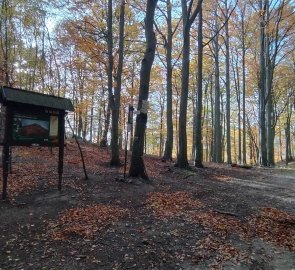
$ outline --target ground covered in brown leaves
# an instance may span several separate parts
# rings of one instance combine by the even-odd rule
[[[207,164],[205,169],[180,170],[171,163],[163,163],[159,158],[145,157],[145,162],[152,184],[145,183],[139,179],[132,181],[122,181],[124,167],[114,168],[109,166],[109,151],[93,145],[82,144],[90,180],[84,180],[79,154],[74,141],[68,141],[65,154],[65,165],[62,192],[57,191],[57,149],[37,148],[13,148],[12,171],[9,177],[8,189],[9,201],[0,202],[0,269],[168,269],[295,269],[295,167],[270,169],[256,168],[246,170],[225,165]]]

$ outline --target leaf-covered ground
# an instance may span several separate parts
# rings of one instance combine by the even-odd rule
[[[138,179],[131,181],[122,181],[123,168],[109,168],[109,152],[94,145],[82,144],[90,180],[84,180],[80,158],[74,141],[68,141],[65,156],[65,165],[62,192],[57,191],[57,149],[37,148],[13,148],[12,173],[9,177],[9,202],[0,202],[0,269],[174,269],[295,269],[295,171],[294,164],[288,169],[268,169],[256,168],[246,170],[225,165],[207,164],[205,169],[180,170],[171,163],[163,163],[159,158],[145,157],[146,167],[153,184],[146,184]]]

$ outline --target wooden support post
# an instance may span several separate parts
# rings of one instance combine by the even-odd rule
[[[125,146],[125,150],[124,165],[124,179],[126,178],[127,162],[127,152],[128,154],[127,150],[128,138],[129,130],[127,129],[126,135]]]
[[[58,190],[61,190],[62,186],[62,180],[63,168],[64,150],[64,144],[65,126],[65,113],[60,111],[59,116],[58,122],[59,130],[59,154],[58,173],[59,177],[58,182]]]
[[[12,115],[11,110],[8,106],[6,109],[5,129],[4,134],[4,139],[2,156],[3,176],[3,180],[2,199],[5,200],[6,200],[7,196],[7,188],[9,169],[9,164],[10,160],[9,156],[10,142],[10,138],[11,132],[10,123],[12,120]]]
[[[8,180],[9,166],[9,146],[8,144],[4,144],[3,147],[2,157],[3,175],[3,181],[2,198],[4,200],[6,200],[7,196],[7,184]]]
[[[89,179],[88,176],[86,169],[83,153],[79,142],[76,135],[75,136],[74,130],[71,125],[69,120],[67,116],[67,121],[70,128],[73,134],[75,140],[77,144],[80,154],[83,167],[85,178],[85,180],[88,180]]]
[[[9,174],[12,174],[12,146],[9,146],[9,170],[8,168]]]

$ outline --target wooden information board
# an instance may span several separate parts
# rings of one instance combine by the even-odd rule
[[[59,174],[58,185],[58,189],[61,189],[61,185],[63,169],[64,143],[65,125],[65,119],[66,111],[74,111],[74,107],[69,99],[47,95],[30,91],[8,87],[0,87],[0,102],[2,105],[0,115],[0,144],[3,145],[2,156],[3,178],[3,185],[2,198],[6,200],[7,192],[7,183],[10,160],[11,146],[42,146],[59,147],[58,174]]]

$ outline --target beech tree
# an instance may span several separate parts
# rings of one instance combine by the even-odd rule
[[[190,30],[193,23],[202,6],[202,0],[198,0],[196,4],[194,0],[190,0],[188,6],[186,0],[181,0],[182,7],[183,35],[182,37],[183,39],[182,60],[181,87],[180,105],[179,112],[179,136],[178,140],[179,150],[177,158],[177,164],[180,168],[184,168],[188,167],[187,148],[187,134],[186,130],[187,120],[187,103],[188,95],[189,75],[190,53]],[[193,8],[194,4],[196,6]]]
[[[196,138],[195,143],[196,153],[195,162],[195,166],[201,168],[203,167],[203,154],[202,131],[202,119],[203,101],[202,103],[203,95],[203,14],[202,7],[201,7],[199,12],[198,31],[198,56],[197,79],[197,97],[196,120]]]
[[[215,36],[213,40],[213,52],[215,69],[214,72],[214,82],[215,88],[214,99],[214,142],[213,161],[219,163],[223,162],[222,161],[222,126],[221,122],[220,95],[220,70],[219,53],[220,49],[219,40],[219,26],[218,9],[218,5],[216,2],[216,5],[214,13],[215,17],[214,28],[214,34]]]
[[[171,1],[167,0],[165,4],[166,4],[166,8],[167,12],[164,16],[166,21],[167,26],[166,33],[160,29],[157,23],[155,24],[157,32],[159,33],[164,43],[165,53],[165,57],[166,77],[166,93],[167,97],[166,102],[166,116],[167,136],[165,145],[165,149],[163,157],[163,160],[172,160],[173,142],[173,130],[172,107],[172,97],[173,91],[172,86],[173,88],[172,79],[173,67],[174,65],[172,61],[173,37],[179,25],[178,23],[173,29],[172,16],[172,9],[173,5]]]
[[[163,160],[171,160],[176,152],[177,164],[181,167],[187,167],[189,158],[195,157],[195,166],[202,167],[203,161],[250,163],[272,166],[278,161],[294,158],[294,110],[292,106],[294,73],[294,14],[291,0],[214,1],[182,0],[164,0],[159,2],[154,23],[158,38],[156,59],[157,69],[146,77],[148,68],[151,64],[151,52],[142,64],[141,73],[139,63],[143,56],[146,44],[143,35],[143,18],[146,2],[130,1],[126,5],[122,0],[86,1],[68,0],[67,5],[60,1],[46,3],[35,1],[2,0],[0,7],[0,60],[2,64],[0,71],[1,83],[30,90],[72,98],[76,111],[69,115],[76,134],[84,140],[110,145],[110,160],[113,165],[119,165],[119,152],[125,138],[127,107],[138,102],[139,112],[144,107],[137,118],[139,130],[135,135],[132,124],[129,139],[130,151],[135,144],[140,151],[133,156],[142,157],[140,139],[145,138],[145,153],[163,155]],[[151,102],[147,137],[143,132],[148,95]],[[146,94],[147,79],[150,79],[152,95]],[[139,89],[143,89],[140,95],[141,100],[137,99]],[[53,16],[58,7],[58,17]],[[197,40],[190,43],[190,38]],[[198,15],[198,23],[194,24]]]
[[[114,94],[111,98],[113,98],[112,119],[112,138],[111,142],[112,152],[111,161],[111,165],[120,165],[119,152],[118,130],[119,124],[120,101],[122,78],[123,65],[124,53],[124,35],[125,13],[125,0],[121,0],[120,8],[119,31],[119,55],[117,73],[115,79],[116,82]]]
[[[156,45],[156,37],[154,31],[154,18],[156,5],[158,0],[147,0],[145,22],[145,29],[146,47],[143,59],[141,63],[140,78],[140,85],[138,101],[137,110],[139,114],[137,115],[136,120],[135,132],[133,146],[130,169],[129,174],[130,177],[140,177],[144,179],[148,180],[148,176],[146,172],[143,158],[144,144],[144,137],[146,128],[149,90],[150,78],[151,70],[155,55]]]
[[[231,101],[230,78],[230,50],[229,45],[230,47],[229,26],[228,18],[229,16],[229,10],[228,1],[226,0],[224,2],[225,9],[224,13],[225,25],[225,49],[226,79],[225,84],[226,82],[226,145],[227,159],[227,163],[230,164],[232,163],[231,154],[231,116],[230,105]]]

